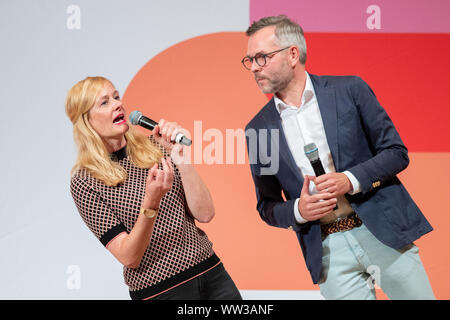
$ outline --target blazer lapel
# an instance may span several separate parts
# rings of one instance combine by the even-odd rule
[[[280,148],[277,150],[271,150],[271,152],[278,152],[298,180],[303,184],[303,178],[302,174],[295,161],[291,153],[287,143],[282,125],[280,116],[275,106],[273,97],[269,102],[267,106],[266,111],[263,115],[263,118],[266,123],[268,131],[268,141],[271,141],[271,130],[275,129],[279,131],[279,144],[274,146]]]
[[[340,172],[339,163],[338,140],[337,115],[337,109],[335,93],[335,88],[331,86],[327,85],[327,81],[317,76],[309,74],[313,84],[318,104],[325,131],[327,142],[330,149],[336,171]]]

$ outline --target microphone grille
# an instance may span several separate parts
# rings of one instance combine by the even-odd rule
[[[136,125],[138,125],[140,117],[142,116],[142,113],[139,111],[136,110],[132,112],[131,113],[129,117],[129,121],[130,119],[131,124]]]
[[[311,143],[304,146],[304,150],[305,154],[310,161],[315,161],[319,159],[319,156],[318,149],[315,143]]]

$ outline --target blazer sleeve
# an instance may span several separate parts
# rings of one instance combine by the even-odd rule
[[[390,180],[407,167],[409,163],[408,151],[401,139],[399,134],[384,108],[379,103],[371,88],[359,77],[356,77],[350,88],[353,100],[358,110],[365,135],[374,156],[348,169],[356,178],[360,183],[363,194],[381,186],[385,182]]]
[[[281,228],[288,228],[295,231],[301,231],[302,225],[297,223],[294,213],[294,209],[295,199],[285,200],[282,195],[282,188],[275,174],[264,174],[261,169],[265,167],[261,163],[257,154],[254,154],[258,148],[249,148],[249,140],[247,136],[247,147],[249,154],[251,172],[255,188],[257,200],[257,204],[256,208],[262,220],[266,222],[268,225]],[[248,130],[249,126],[245,128]]]

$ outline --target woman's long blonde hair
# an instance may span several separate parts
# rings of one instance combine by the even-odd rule
[[[88,170],[92,176],[102,181],[109,186],[115,186],[124,182],[127,177],[126,171],[116,162],[112,160],[101,138],[91,126],[89,122],[89,111],[93,106],[106,82],[112,83],[107,79],[102,77],[88,77],[73,86],[69,91],[67,95],[65,104],[66,112],[73,125],[73,133],[75,142],[78,148],[78,154],[76,163],[72,170],[72,174],[78,170],[84,168]],[[162,156],[161,150],[155,145],[143,134],[137,131],[128,123],[129,129],[125,134],[125,138],[127,142],[127,153],[134,164],[141,168],[149,168],[159,161]]]

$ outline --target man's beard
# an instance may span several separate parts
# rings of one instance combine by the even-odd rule
[[[263,76],[259,77],[255,75],[255,80],[261,79],[265,79],[267,83],[263,85],[258,82],[257,83],[259,87],[264,94],[276,93],[286,89],[293,77],[293,72],[290,72],[285,75],[279,74],[281,73],[271,75],[268,77]]]

